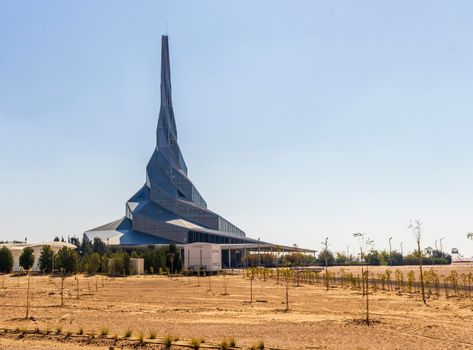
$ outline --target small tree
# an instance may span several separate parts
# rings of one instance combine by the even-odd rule
[[[98,253],[93,253],[87,257],[86,262],[86,268],[87,272],[89,275],[93,275],[97,272],[99,268],[101,263],[100,256]]]
[[[375,250],[370,250],[369,252],[365,254],[365,260],[367,265],[375,266],[382,265],[383,261],[384,262],[382,254],[379,251]]]
[[[322,242],[322,244],[324,248],[320,255],[321,260],[323,254],[323,258],[325,266],[325,273],[326,291],[330,290],[329,289],[329,278],[328,267],[329,253],[331,254],[328,249],[328,237],[326,237],[325,241]],[[332,260],[333,258],[333,253],[332,255]]]
[[[110,269],[109,270],[110,260],[108,256],[103,256],[102,259],[101,266],[101,270],[103,274],[108,274]]]
[[[171,252],[170,252],[168,253],[167,254],[168,258],[170,262],[171,267],[170,272],[171,276],[174,272],[174,259],[175,253]]]
[[[364,252],[365,252],[367,246],[373,246],[374,241],[366,237],[365,233],[354,233],[353,236],[358,239],[360,247],[360,259],[362,275],[361,276],[363,287],[363,295],[366,299],[366,323],[369,327],[369,272],[368,263],[366,266],[366,271],[364,271],[363,266],[363,261],[365,258]]]
[[[27,287],[26,304],[26,314],[25,319],[28,319],[29,315],[30,303],[30,278],[31,276],[29,272],[28,273]]]
[[[31,269],[33,265],[35,260],[34,251],[31,247],[25,247],[22,252],[19,258],[19,263],[21,267],[25,270],[29,270]]]
[[[39,263],[40,270],[44,273],[49,273],[52,271],[53,259],[54,252],[53,251],[49,245],[44,245],[40,252]]]
[[[131,273],[131,267],[132,269],[131,263],[131,259],[128,253],[126,252],[123,253],[124,273],[126,275],[130,275]]]
[[[334,265],[336,261],[334,256],[331,250],[329,249],[325,250],[324,248],[319,254],[318,256],[317,263],[318,263],[324,266],[325,266],[326,261],[328,266],[332,266]],[[323,241],[322,244],[325,244]]]
[[[338,265],[348,265],[351,261],[351,256],[342,252],[337,252],[336,254],[335,263]]]
[[[286,312],[289,311],[289,280],[290,279],[286,278],[286,282],[285,297],[285,310]]]
[[[88,255],[92,253],[93,251],[93,247],[91,242],[89,241],[91,240],[86,239],[85,234],[80,245],[80,251],[82,256]]]
[[[12,253],[10,249],[9,249],[5,246],[4,246],[0,248],[0,273],[11,273],[13,269],[14,262]]]
[[[404,259],[403,255],[399,252],[395,250],[394,249],[391,253],[390,258],[391,265],[397,266],[399,265],[403,265],[404,263]]]
[[[174,271],[178,272],[182,270],[182,266],[183,264],[181,255],[175,243],[171,243],[167,248],[165,252],[165,264],[171,272],[172,273],[174,273]]]
[[[118,253],[114,253],[111,257],[112,261],[110,274],[114,275],[120,275],[124,273],[124,269],[125,265],[124,258],[123,254],[116,252]]]
[[[424,283],[424,278],[422,266],[422,251],[420,246],[421,236],[421,227],[422,223],[418,220],[415,220],[414,224],[412,220],[408,226],[408,227],[412,232],[415,238],[417,245],[417,252],[419,265],[420,275],[421,288],[422,298],[424,304],[427,305],[426,301]]]
[[[55,259],[55,263],[56,267],[62,271],[64,275],[68,275],[77,272],[78,267],[79,263],[79,259],[78,255],[75,250],[67,247],[62,247],[57,253]]]
[[[107,249],[106,245],[100,238],[96,237],[93,239],[92,249],[94,253],[98,253],[99,255],[103,255],[106,253],[106,249]]]

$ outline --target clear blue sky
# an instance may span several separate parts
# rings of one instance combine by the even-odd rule
[[[86,230],[121,217],[125,212],[125,201],[145,182],[145,166],[154,146],[159,104],[160,40],[168,22],[172,70],[173,95],[180,145],[189,168],[189,175],[212,209],[246,231],[249,236],[267,241],[319,249],[325,236],[329,236],[334,250],[356,249],[352,232],[367,232],[379,248],[387,248],[390,235],[396,249],[402,240],[406,251],[414,247],[414,238],[406,228],[410,217],[423,220],[425,246],[445,235],[444,248],[458,247],[465,255],[473,255],[473,242],[466,239],[466,232],[473,231],[473,45],[472,3],[468,1],[240,1],[236,2],[210,1],[1,1],[0,6],[0,239],[50,240],[55,235],[81,235]]]

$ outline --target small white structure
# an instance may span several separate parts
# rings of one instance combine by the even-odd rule
[[[132,275],[144,275],[144,258],[132,258],[130,259],[131,265],[131,271],[130,271]]]
[[[13,257],[14,263],[13,267],[13,271],[16,272],[20,270],[19,259],[25,247],[29,247],[33,249],[34,255],[35,260],[31,271],[40,271],[39,264],[39,259],[41,252],[41,250],[44,246],[49,245],[53,251],[55,253],[65,246],[74,249],[77,247],[75,245],[63,242],[49,242],[47,243],[33,243],[35,244],[10,243],[0,244],[0,247],[5,246],[11,250]]]
[[[185,268],[191,270],[197,271],[202,269],[208,271],[216,272],[222,269],[221,256],[221,246],[217,244],[205,243],[192,243],[184,245],[184,260]]]

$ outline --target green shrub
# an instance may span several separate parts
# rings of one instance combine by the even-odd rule
[[[35,258],[34,253],[33,255],[34,251],[31,247],[25,247],[22,252],[19,258],[19,263],[21,267],[25,270],[30,270],[32,267],[34,263]]]
[[[110,259],[112,260],[111,266],[110,273],[115,276],[120,275],[124,273],[124,255],[121,253],[117,252],[112,255]]]
[[[126,330],[124,334],[125,338],[127,338],[131,337],[132,333],[132,331],[128,329],[129,330]]]
[[[55,266],[57,269],[62,270],[64,274],[68,275],[77,272],[79,264],[79,256],[75,250],[67,247],[62,247],[57,253],[55,257]]]
[[[13,269],[14,262],[13,255],[10,249],[5,246],[4,246],[0,248],[0,273],[11,273]]]
[[[100,256],[98,253],[91,253],[93,254],[87,256],[86,259],[86,268],[87,272],[89,275],[93,275],[96,274],[99,268],[101,263]]]
[[[44,245],[46,246],[43,246],[40,252],[39,262],[39,266],[40,270],[44,273],[50,273],[52,270],[54,252],[53,251],[49,245]]]
[[[110,260],[108,256],[103,256],[102,259],[101,265],[101,269],[102,273],[107,274],[111,273],[110,272],[110,266],[109,262]]]

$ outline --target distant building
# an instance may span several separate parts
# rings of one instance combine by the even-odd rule
[[[33,249],[34,255],[35,260],[31,271],[40,271],[39,264],[39,258],[41,253],[41,249],[48,244],[55,253],[60,249],[64,247],[68,247],[76,250],[76,246],[68,243],[62,242],[50,242],[46,243],[34,243],[30,244],[16,243],[10,243],[0,244],[0,247],[5,246],[11,250],[13,256],[14,262],[13,271],[16,272],[20,270],[19,258],[23,251],[24,247],[29,247]]]
[[[125,204],[125,216],[115,221],[84,232],[84,239],[91,241],[98,238],[107,244],[125,247],[176,243],[182,250],[185,245],[196,243],[222,244],[221,260],[224,266],[233,266],[241,256],[246,256],[246,250],[262,250],[271,251],[274,245],[247,237],[245,232],[208,208],[206,202],[188,177],[188,170],[178,143],[177,130],[172,103],[170,66],[168,36],[164,35],[162,39],[161,66],[161,103],[156,135],[156,145],[146,168],[146,182]],[[304,252],[307,250],[290,247],[283,247],[286,252],[295,250]]]
[[[120,245],[167,244],[171,242],[182,244],[197,242],[204,242],[220,244],[243,243],[258,242],[253,239],[247,238],[243,231],[222,217],[207,208],[207,204],[187,175],[187,167],[178,144],[176,124],[172,105],[170,64],[168,42],[168,36],[162,36],[161,72],[161,104],[157,129],[157,139],[156,146],[146,168],[146,182],[140,190],[127,201],[125,209],[126,216],[118,220],[85,232],[85,237],[91,241],[96,237],[109,244]]]

